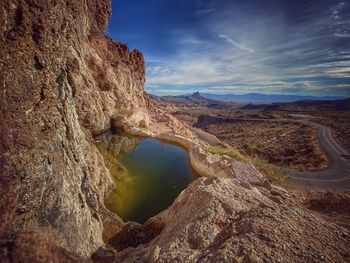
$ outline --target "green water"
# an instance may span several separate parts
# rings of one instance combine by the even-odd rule
[[[155,215],[168,207],[174,200],[197,176],[190,166],[188,152],[180,147],[172,144],[165,143],[157,139],[150,138],[142,139],[124,136],[108,135],[101,138],[100,149],[117,186],[116,191],[109,196],[106,201],[106,205],[108,209],[122,217],[124,221],[135,221],[141,223],[145,222],[149,218]]]

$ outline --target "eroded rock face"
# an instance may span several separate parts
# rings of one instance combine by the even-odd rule
[[[11,257],[17,253],[16,248],[23,245],[7,246],[7,242],[22,242],[24,247],[28,247],[28,239],[17,238],[25,233],[35,233],[34,240],[50,236],[53,243],[52,252],[57,247],[70,253],[82,256],[89,256],[99,247],[103,245],[103,223],[118,228],[122,223],[118,217],[109,213],[104,207],[103,200],[112,189],[113,185],[103,159],[93,142],[91,135],[109,129],[111,116],[120,114],[136,121],[147,121],[147,109],[139,110],[147,105],[143,94],[144,72],[144,61],[141,53],[136,50],[130,52],[126,46],[105,37],[103,31],[107,24],[111,13],[111,0],[77,0],[52,0],[48,1],[26,0],[3,0],[0,5],[0,84],[1,88],[0,101],[0,148],[1,152],[0,169],[0,193],[2,197],[0,201],[0,258]],[[33,245],[31,253],[35,255],[38,248]],[[40,254],[37,259],[32,261],[40,261]]]
[[[77,111],[81,124],[93,133],[99,133],[110,128],[111,117],[118,115],[124,116],[136,122],[144,122],[148,123],[148,118],[143,88],[145,80],[144,60],[142,54],[137,50],[130,52],[127,46],[113,41],[110,39],[100,35],[89,36],[89,41],[84,43],[82,47],[83,53],[78,53],[73,50],[72,65],[68,75],[68,79],[75,92],[75,99]],[[83,63],[74,63],[74,61],[83,61]]]
[[[208,177],[201,178],[194,182],[178,197],[170,208],[159,215],[149,220],[146,224],[151,224],[153,220],[164,226],[162,232],[151,242],[134,248],[130,247],[115,255],[112,262],[323,262],[345,262],[349,261],[348,247],[350,240],[350,236],[343,228],[319,219],[298,207],[289,194],[277,188],[270,190],[263,188],[245,189],[237,185],[232,179]]]

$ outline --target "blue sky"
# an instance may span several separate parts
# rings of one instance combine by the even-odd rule
[[[107,31],[115,39],[143,52],[146,61],[147,79],[145,89],[150,93],[161,95],[171,95],[189,93],[196,91],[212,93],[229,93],[242,94],[252,92],[271,94],[291,94],[323,96],[328,95],[350,96],[350,1],[326,0],[175,0],[113,0],[113,15]]]

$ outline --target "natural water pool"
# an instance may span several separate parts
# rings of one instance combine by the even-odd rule
[[[105,159],[105,162],[115,181],[117,188],[107,199],[105,203],[108,209],[122,217],[124,221],[135,221],[143,224],[147,219],[155,215],[168,207],[174,200],[192,181],[196,179],[197,175],[191,168],[189,161],[189,155],[187,151],[177,145],[169,144],[153,138],[139,138],[127,136],[115,135],[109,133],[101,135],[97,139],[99,142],[99,148]]]

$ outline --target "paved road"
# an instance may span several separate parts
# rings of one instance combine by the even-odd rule
[[[328,160],[328,168],[320,171],[309,172],[289,171],[287,175],[289,181],[293,183],[300,184],[306,187],[328,189],[350,189],[350,154],[338,144],[333,137],[331,128],[325,126],[311,121],[312,116],[304,115],[299,116],[293,116],[299,119],[269,119],[247,118],[230,118],[230,120],[236,120],[247,121],[292,122],[301,123],[309,125],[315,125],[317,128],[317,136],[322,150],[326,153]],[[228,122],[230,121],[218,118],[218,122]]]
[[[290,181],[296,183],[304,185],[309,187],[328,188],[341,188],[350,189],[350,157],[349,153],[338,144],[335,140],[332,135],[332,130],[328,127],[318,124],[313,123],[318,128],[317,135],[320,145],[322,149],[326,154],[328,159],[329,164],[327,169],[321,171],[309,172],[302,172],[292,171],[288,173],[288,177]],[[306,123],[312,123],[307,121]]]

